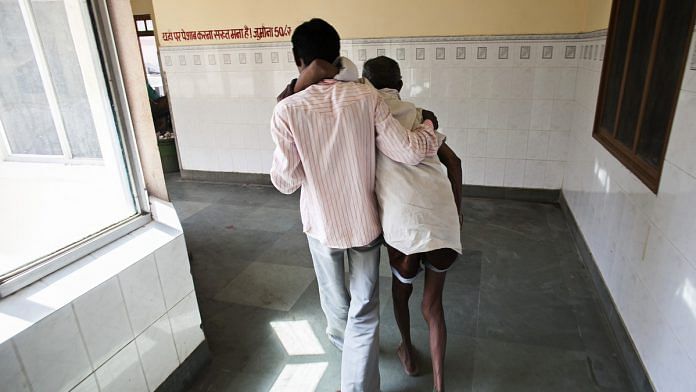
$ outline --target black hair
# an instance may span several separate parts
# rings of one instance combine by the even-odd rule
[[[402,79],[399,64],[394,60],[385,56],[379,56],[365,62],[363,67],[362,76],[370,81],[376,89],[389,88],[400,90],[402,86]]]
[[[332,63],[339,57],[340,49],[340,38],[337,31],[328,23],[322,19],[315,18],[303,23],[294,30],[291,40],[296,64],[300,67],[300,58],[306,66],[316,59],[321,59]]]

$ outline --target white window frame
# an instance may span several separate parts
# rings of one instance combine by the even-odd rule
[[[0,277],[0,298],[6,297],[18,290],[50,274],[128,234],[152,221],[148,196],[137,150],[135,135],[125,91],[125,86],[121,71],[107,7],[106,0],[85,0],[89,9],[102,68],[108,93],[112,106],[116,128],[119,135],[125,161],[125,165],[136,208],[136,214],[110,226],[81,240]],[[54,156],[12,156],[0,123],[0,132],[4,140],[0,145],[0,158],[16,160],[29,160],[34,162],[38,159],[52,158]],[[75,159],[69,158],[65,154],[57,159],[48,160],[52,162],[63,162],[67,159],[74,163]],[[18,0],[23,7],[28,6],[28,0]],[[96,159],[83,159],[93,163]],[[24,15],[28,9],[22,9]],[[51,86],[51,92],[55,94]]]

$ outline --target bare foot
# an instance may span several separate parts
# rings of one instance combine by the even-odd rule
[[[413,351],[412,347],[407,350],[402,342],[397,349],[397,354],[399,358],[403,368],[404,372],[409,376],[413,377],[418,375],[419,371]]]

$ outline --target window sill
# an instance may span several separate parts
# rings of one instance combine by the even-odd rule
[[[150,197],[152,215],[154,220],[141,228],[113,242],[5,298],[0,299],[0,343],[5,342],[81,296],[116,275],[182,234],[182,230],[175,211],[172,204]]]

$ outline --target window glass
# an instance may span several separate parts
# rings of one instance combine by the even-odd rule
[[[643,1],[638,5],[636,19],[636,28],[633,37],[631,52],[629,56],[629,65],[626,72],[620,111],[620,118],[616,138],[632,151],[634,142],[644,89],[647,78],[648,66],[650,61],[653,38],[655,32],[657,13],[660,2],[650,1]]]
[[[626,0],[621,2],[621,5],[618,11],[619,15],[615,22],[612,44],[611,61],[607,69],[608,75],[606,85],[606,94],[602,112],[601,127],[613,135],[618,108],[618,102],[624,68],[627,56],[628,46],[628,41],[631,31],[631,24],[634,5],[634,0]]]
[[[47,64],[56,95],[72,156],[88,158],[100,158],[101,154],[94,124],[88,102],[84,83],[82,83],[82,73],[71,34],[66,12],[63,1],[32,0],[31,3],[36,24],[44,51]]]
[[[118,133],[87,6],[85,0],[0,0],[0,131],[0,213],[0,281],[37,262],[48,259],[61,250],[122,222],[139,213]]]
[[[34,55],[29,33],[24,23],[21,9],[17,1],[7,0],[0,0],[0,71],[0,121],[10,152],[18,154],[62,155],[61,147],[37,61]]]

